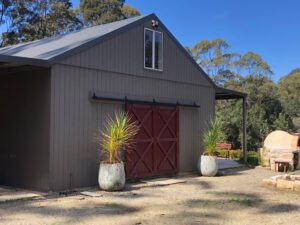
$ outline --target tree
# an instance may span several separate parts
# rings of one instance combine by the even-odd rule
[[[281,79],[278,84],[279,92],[280,96],[280,100],[283,106],[288,114],[293,117],[300,117],[300,68],[292,70],[288,75],[287,75],[282,78]]]
[[[230,44],[219,38],[211,41],[205,40],[201,41],[191,48],[185,47],[189,54],[194,57],[195,61],[202,67],[219,86],[247,93],[248,119],[248,129],[247,141],[249,149],[255,149],[261,146],[266,135],[271,131],[277,129],[283,129],[287,131],[292,131],[293,127],[290,116],[286,112],[279,99],[278,89],[276,84],[270,78],[273,73],[269,66],[260,55],[251,51],[241,54],[230,51]],[[221,120],[223,127],[223,131],[226,136],[226,140],[232,144],[234,148],[241,148],[242,126],[242,102],[235,100],[224,100],[222,101],[217,101],[216,108],[216,116]]]
[[[216,82],[221,85],[223,84],[225,80],[230,79],[234,79],[236,76],[232,68],[234,66],[233,62],[240,58],[240,54],[232,53],[228,51],[230,47],[228,43],[222,39],[218,38],[211,41],[203,40],[198,43],[190,49],[186,48],[187,50],[192,56],[195,60],[212,78]]]
[[[274,122],[274,128],[277,130],[282,130],[290,132],[293,132],[294,130],[294,125],[292,119],[289,115],[284,112],[281,112]]]
[[[139,14],[141,13],[137,10],[128,5],[124,5],[125,1],[126,0],[81,0],[80,3],[80,11],[81,11],[84,23],[88,26],[92,26],[97,25],[108,23],[124,19],[133,17],[141,15]]]
[[[290,123],[291,119],[285,112],[279,100],[278,89],[275,83],[267,77],[249,75],[241,79],[241,85],[244,91],[248,94],[247,98],[248,112],[248,144],[249,148],[255,149],[262,146],[262,143],[265,138],[267,134],[274,130],[283,128],[287,131],[291,131],[293,128],[292,124]]]
[[[76,12],[72,8],[72,3],[68,0],[18,0],[11,3],[7,10],[6,18],[8,25],[7,31],[2,33],[2,46],[35,40],[80,29],[83,24],[77,17]]]
[[[90,25],[92,26],[112,22],[123,19],[125,18],[122,12],[122,8],[125,1],[126,0],[81,0],[80,3],[80,9],[83,15],[83,19],[86,25]]]
[[[129,18],[137,16],[140,16],[141,15],[139,11],[136,9],[128,5],[123,5],[123,8],[122,6],[121,11],[124,16],[124,17]]]
[[[7,14],[7,12],[9,8],[12,4],[12,0],[1,0],[0,3],[0,25],[4,24],[5,23],[5,19]]]
[[[263,60],[261,56],[251,51],[250,51],[246,53],[238,60],[232,63],[240,70],[240,73],[244,73],[243,72],[249,75],[256,76],[264,76],[268,77],[272,75],[273,73],[271,70],[269,65]]]

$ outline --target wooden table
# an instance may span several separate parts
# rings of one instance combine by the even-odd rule
[[[289,161],[279,160],[275,160],[275,171],[278,172],[279,170],[279,166],[282,165],[284,169],[284,173],[286,173],[288,168],[289,168],[290,161],[289,163]]]

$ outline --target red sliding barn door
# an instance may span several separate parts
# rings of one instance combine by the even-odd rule
[[[157,105],[129,104],[126,104],[126,111],[133,119],[137,121],[140,127],[139,133],[136,135],[135,140],[134,148],[126,152],[126,176],[130,179],[169,174],[177,173],[179,165],[178,161],[179,157],[178,144],[179,116],[178,107],[163,106]]]

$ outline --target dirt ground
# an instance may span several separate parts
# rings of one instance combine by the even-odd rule
[[[0,204],[0,224],[116,224],[120,225],[127,224],[135,225],[154,224],[182,224],[186,225],[199,224],[208,225],[216,224],[245,225],[268,224],[272,225],[283,224],[300,224],[300,194],[288,191],[281,191],[261,186],[261,180],[275,174],[271,171],[260,168],[254,169],[243,169],[227,171],[227,175],[209,178],[197,176],[186,176],[178,178],[186,182],[171,185],[143,187],[136,185],[128,185],[126,191],[122,192],[108,193],[100,191],[93,192],[99,197],[89,197],[80,194],[66,197],[50,196],[44,199],[28,201],[19,201]]]

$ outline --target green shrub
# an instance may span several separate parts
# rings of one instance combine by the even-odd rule
[[[222,158],[226,158],[227,154],[227,150],[221,149],[223,150],[218,150],[218,156]]]
[[[254,151],[249,151],[247,154],[247,164],[250,166],[254,166],[252,167],[259,165],[261,161],[260,156],[260,154],[258,152]]]
[[[232,159],[238,160],[242,158],[243,154],[242,150],[238,149],[236,150],[230,150],[229,153],[229,157]]]

